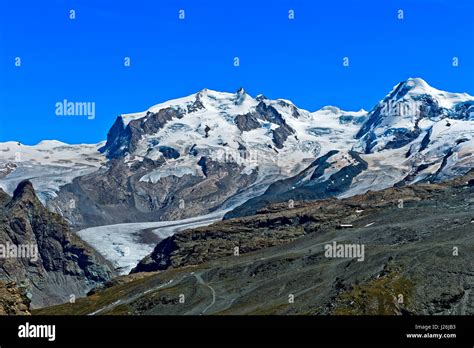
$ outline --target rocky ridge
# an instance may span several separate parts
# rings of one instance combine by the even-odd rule
[[[67,222],[60,216],[47,210],[41,203],[37,197],[31,182],[25,180],[19,184],[12,197],[0,190],[0,243],[3,252],[0,261],[0,279],[7,281],[16,281],[19,286],[26,289],[33,307],[40,307],[70,300],[71,296],[78,297],[85,295],[89,289],[97,284],[110,279],[114,274],[107,262],[91,248],[71,232]]]

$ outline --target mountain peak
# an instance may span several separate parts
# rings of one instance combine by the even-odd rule
[[[401,82],[395,86],[388,96],[390,98],[400,99],[404,97],[404,96],[408,94],[412,95],[429,94],[437,94],[438,91],[430,86],[429,86],[427,82],[420,78],[410,78],[405,81]]]
[[[245,94],[246,92],[243,87],[240,87],[236,92],[236,94],[241,95]]]
[[[209,95],[209,91],[210,92],[208,88],[204,88],[202,89],[196,93],[196,97],[198,100],[203,97]]]
[[[390,100],[401,100],[413,97],[417,97],[423,95],[430,95],[438,104],[438,105],[447,109],[454,107],[455,104],[474,99],[474,98],[466,93],[453,93],[440,90],[430,86],[427,82],[420,78],[410,78],[405,81],[401,82],[395,86],[389,94],[385,97],[384,101]]]
[[[330,105],[326,105],[319,110],[322,111],[333,113],[336,114],[341,113],[341,109],[335,106]]]
[[[419,87],[424,88],[430,88],[430,87],[426,81],[420,78],[409,78],[404,82],[405,86],[413,88]]]
[[[27,201],[34,202],[38,201],[34,188],[30,180],[22,180],[18,185],[13,194],[13,201]]]

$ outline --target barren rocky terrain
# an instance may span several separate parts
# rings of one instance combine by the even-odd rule
[[[20,293],[28,297],[33,308],[41,307],[65,302],[72,296],[77,297],[84,296],[90,289],[114,276],[114,269],[105,259],[73,233],[65,220],[59,215],[48,211],[39,200],[30,181],[21,181],[11,197],[0,189],[0,243],[1,247],[0,268],[0,279],[8,284],[7,289],[11,290],[12,297],[21,298]],[[27,253],[16,252],[13,255],[9,249],[23,251]],[[19,287],[18,292],[13,291],[14,287]]]
[[[254,216],[226,220],[206,227],[181,232],[160,242],[152,253],[138,265],[131,275],[123,277],[120,282],[106,285],[91,292],[88,297],[78,299],[75,304],[67,304],[36,310],[33,314],[252,314],[364,315],[369,314],[474,314],[472,290],[474,283],[474,171],[467,175],[448,182],[436,184],[423,184],[387,189],[341,200],[333,199],[295,203],[292,209],[286,204],[278,204],[261,210]],[[364,261],[344,257],[326,257],[324,246],[335,241],[342,244],[357,244],[365,246]]]

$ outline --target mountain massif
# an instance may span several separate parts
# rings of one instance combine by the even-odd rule
[[[109,131],[106,142],[93,145],[68,145],[56,142],[44,142],[34,148],[11,143],[1,144],[3,172],[0,185],[9,193],[23,179],[31,179],[48,208],[61,214],[75,229],[117,223],[176,220],[222,211],[228,218],[252,214],[264,205],[286,200],[317,199],[334,196],[345,197],[365,192],[369,189],[378,189],[418,182],[434,182],[465,174],[473,165],[474,98],[466,94],[445,92],[435,89],[418,77],[397,84],[371,111],[346,112],[330,105],[315,112],[308,112],[283,99],[270,100],[261,94],[254,98],[241,89],[232,94],[204,89],[195,94],[156,105],[143,112],[119,116]],[[14,161],[14,154],[19,154],[23,161]]]
[[[370,111],[347,112],[331,105],[311,113],[284,99],[270,99],[261,94],[253,98],[242,88],[232,94],[204,89],[192,95],[158,104],[143,112],[120,115],[110,129],[106,140],[97,144],[68,145],[51,139],[30,147],[16,142],[0,143],[0,243],[37,246],[38,259],[0,258],[0,289],[13,293],[20,303],[3,307],[5,312],[22,312],[30,299],[34,308],[67,301],[71,295],[83,296],[94,287],[89,297],[74,304],[54,308],[57,313],[223,313],[328,313],[431,314],[472,313],[470,258],[472,219],[472,169],[474,165],[474,97],[464,93],[449,93],[434,88],[418,77],[397,83]],[[343,242],[361,240],[369,251],[365,262],[323,258],[320,247],[329,241]],[[452,283],[447,287],[444,278],[428,269],[434,264],[446,270]],[[297,307],[286,307],[283,298],[291,294],[304,299]],[[180,290],[190,301],[184,306],[174,306]],[[118,268],[133,274],[111,280]],[[448,250],[464,246],[456,259]],[[398,291],[408,302],[392,302]],[[274,291],[265,305],[261,301],[269,291]],[[211,288],[212,303],[206,303]],[[356,310],[347,303],[361,304]],[[373,294],[375,303],[366,294]]]

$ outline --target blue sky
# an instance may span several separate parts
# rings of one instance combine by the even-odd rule
[[[283,98],[291,100],[299,107],[312,111],[326,105],[335,105],[347,110],[371,109],[395,84],[410,77],[423,77],[430,85],[444,90],[474,94],[474,24],[472,19],[474,0],[350,0],[328,1],[304,0],[138,0],[131,1],[63,0],[38,1],[2,0],[0,5],[0,141],[16,140],[26,144],[34,144],[45,139],[55,139],[71,143],[89,143],[104,140],[108,130],[119,114],[142,111],[159,102],[191,94],[205,88],[232,92],[242,86],[253,96],[262,93],[271,98]],[[83,117],[57,117],[54,104],[65,99],[72,101],[96,102],[96,116],[93,120]],[[350,67],[342,67],[342,57],[350,57]],[[124,67],[124,57],[131,57],[131,67]],[[459,57],[459,67],[452,67],[452,57]],[[178,18],[179,9],[185,9],[185,21]],[[295,20],[288,20],[289,9],[295,10]],[[396,19],[399,8],[404,11],[404,20]],[[233,67],[233,58],[240,57],[240,67]],[[69,19],[70,9],[76,10],[76,20]],[[15,67],[15,57],[21,57],[21,67]]]

